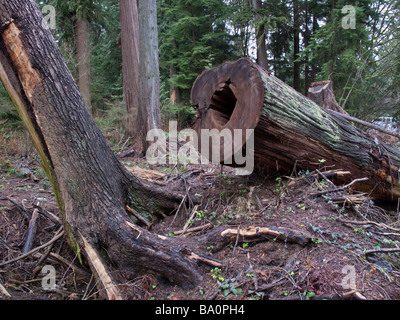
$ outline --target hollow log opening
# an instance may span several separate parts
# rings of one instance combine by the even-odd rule
[[[215,117],[221,127],[225,126],[230,120],[235,110],[237,102],[237,99],[234,94],[230,87],[230,81],[227,81],[223,87],[215,91],[215,92],[211,99],[210,109],[212,109],[216,111]]]

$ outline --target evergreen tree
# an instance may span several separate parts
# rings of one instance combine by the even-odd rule
[[[229,15],[228,6],[223,0],[201,0],[197,1],[177,0],[160,0],[158,2],[160,37],[160,65],[164,79],[168,79],[169,85],[179,89],[181,96],[177,101],[189,101],[190,90],[194,81],[200,73],[206,69],[232,59],[237,58],[231,45],[232,38],[226,25],[226,20]]]

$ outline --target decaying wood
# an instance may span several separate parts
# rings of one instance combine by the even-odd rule
[[[278,240],[284,242],[292,243],[296,243],[302,246],[305,246],[310,243],[311,237],[301,233],[297,231],[284,228],[276,227],[252,227],[254,228],[240,229],[228,229],[222,232],[220,236],[233,240],[238,238],[241,243],[246,242],[255,242],[262,241],[266,239],[275,241]]]
[[[400,167],[400,151],[382,143],[378,143],[339,113],[324,109],[260,67],[248,59],[241,59],[204,72],[197,79],[192,89],[192,104],[197,106],[197,120],[194,127],[200,137],[202,129],[230,130],[241,129],[254,129],[255,143],[254,150],[255,170],[269,173],[290,174],[293,170],[314,171],[321,167],[321,160],[324,166],[335,170],[341,169],[352,173],[349,175],[337,176],[333,182],[337,185],[349,183],[354,180],[366,177],[369,181],[362,181],[355,184],[353,188],[377,198],[387,200],[397,200],[400,195],[400,185],[398,175]],[[220,155],[225,154],[224,143],[220,144]],[[246,138],[242,138],[242,146],[245,154]],[[235,166],[231,158],[223,164]]]
[[[39,214],[38,208],[33,211],[33,213],[29,223],[27,235],[24,247],[22,251],[23,254],[25,254],[31,250],[32,248],[36,233],[37,227],[37,221]]]
[[[203,243],[207,246],[212,246],[211,252],[218,252],[230,244],[249,243],[256,243],[266,241],[278,241],[280,242],[297,244],[304,247],[310,243],[312,237],[306,233],[286,228],[271,226],[256,226],[243,229],[239,228],[233,228],[219,227],[210,231],[205,235],[198,238],[199,242]]]

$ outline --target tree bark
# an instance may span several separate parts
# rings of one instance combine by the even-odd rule
[[[159,129],[161,126],[160,101],[160,86],[159,63],[157,13],[156,0],[139,0],[138,3],[140,36],[140,65],[139,96],[140,106],[137,125],[138,131],[137,140],[142,148],[138,150],[138,154],[145,154],[148,146],[146,139],[147,132],[153,129]]]
[[[268,70],[268,60],[266,42],[265,28],[264,24],[260,24],[259,22],[260,18],[260,14],[259,12],[262,8],[262,0],[252,0],[252,2],[253,8],[255,12],[256,22],[256,27],[257,49],[257,63],[265,69]]]
[[[123,67],[123,77],[124,99],[126,110],[126,131],[129,136],[134,137],[136,133],[137,126],[136,126],[138,114],[139,102],[139,71],[140,67],[139,62],[139,21],[137,3],[136,1],[126,0],[120,0],[121,39],[121,44]]]
[[[125,297],[119,284],[141,274],[150,274],[168,279],[183,286],[195,286],[202,278],[191,259],[187,257],[187,245],[176,239],[154,235],[133,223],[138,221],[132,218],[126,210],[128,206],[148,221],[154,221],[161,212],[168,214],[182,202],[183,195],[171,185],[167,188],[154,185],[129,174],[115,156],[86,108],[81,95],[50,31],[42,28],[42,15],[35,0],[0,0],[0,78],[13,101],[41,157],[43,166],[54,188],[68,241],[81,258],[86,255],[94,273],[101,281],[104,291],[109,299],[119,299]]]
[[[300,31],[299,14],[300,16],[299,2],[298,0],[294,0],[293,3],[293,17],[294,39],[294,64],[293,75],[294,73],[293,87],[295,90],[300,91],[300,67],[301,63],[296,60],[299,58],[300,52]]]
[[[227,63],[219,67],[205,71],[196,81],[192,90],[192,104],[197,106],[198,119],[194,127],[200,137],[202,129],[232,130],[239,129],[254,129],[255,141],[255,164],[256,170],[268,173],[290,174],[295,170],[316,170],[323,166],[350,171],[351,175],[335,178],[337,183],[348,183],[355,179],[367,177],[369,181],[364,181],[354,185],[354,189],[370,193],[373,197],[389,200],[396,200],[400,195],[400,184],[398,178],[398,171],[400,167],[400,154],[398,150],[382,143],[378,143],[334,111],[324,110],[315,103],[299,93],[248,59],[242,59],[236,62]],[[224,154],[224,147],[222,143],[219,154]],[[234,163],[231,158],[224,163]],[[243,149],[247,141],[243,140]]]
[[[88,21],[78,17],[76,21],[76,40],[77,52],[78,64],[79,88],[82,95],[85,101],[87,107],[90,112],[92,112],[91,89],[90,64],[90,40],[89,25]]]

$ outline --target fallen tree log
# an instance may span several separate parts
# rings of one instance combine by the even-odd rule
[[[335,184],[347,184],[356,179],[368,177],[368,181],[361,181],[355,184],[353,188],[367,193],[376,198],[395,201],[400,195],[399,173],[400,163],[400,151],[385,144],[377,142],[338,113],[324,109],[248,59],[241,59],[235,62],[230,62],[216,68],[204,71],[197,79],[192,89],[191,97],[193,105],[197,106],[197,120],[194,127],[200,137],[203,129],[221,131],[225,129],[232,131],[236,129],[254,129],[254,164],[255,170],[267,173],[290,173],[294,170],[308,170],[313,171],[324,166],[335,169],[344,169],[352,174],[335,178]],[[246,152],[247,137],[243,135],[241,143],[242,152]],[[221,157],[223,164],[235,166],[235,162]],[[224,143],[220,144],[220,154],[225,154]],[[213,154],[208,158],[213,162]],[[236,152],[234,145],[232,155]]]

